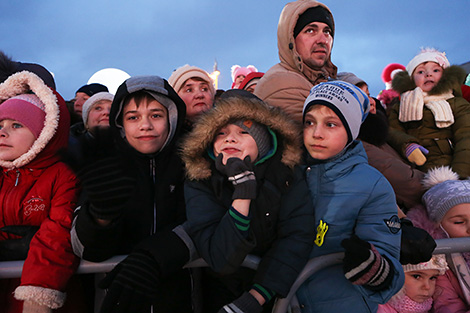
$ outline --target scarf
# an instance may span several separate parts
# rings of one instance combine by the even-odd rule
[[[428,299],[421,303],[415,301],[410,298],[404,294],[400,295],[402,296],[397,297],[393,297],[387,304],[389,305],[399,313],[428,313],[431,309],[433,301],[431,297]]]
[[[448,127],[454,123],[454,118],[452,110],[449,103],[446,100],[454,97],[451,91],[449,91],[443,94],[439,95],[428,96],[427,93],[423,92],[421,88],[417,87],[413,90],[402,93],[401,98],[399,112],[399,119],[401,122],[418,121],[422,119],[424,106],[431,110],[434,116],[437,128],[444,128]]]

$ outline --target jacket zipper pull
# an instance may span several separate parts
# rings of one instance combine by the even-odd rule
[[[18,169],[16,171],[16,177],[15,186],[14,184],[15,188],[18,184],[20,173]]]

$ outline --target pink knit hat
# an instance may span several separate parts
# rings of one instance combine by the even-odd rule
[[[23,124],[33,133],[36,138],[38,138],[44,126],[45,115],[45,106],[36,95],[30,94],[23,94],[10,98],[0,104],[0,121],[6,119],[15,120]]]
[[[246,77],[249,73],[258,71],[256,67],[252,65],[248,65],[247,67],[242,67],[239,65],[233,65],[231,68],[231,72],[232,82],[234,83],[237,77],[241,75],[243,75]],[[232,88],[234,87],[232,84]]]

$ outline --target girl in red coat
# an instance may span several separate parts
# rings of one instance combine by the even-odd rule
[[[70,241],[70,231],[73,211],[77,199],[78,183],[74,174],[64,163],[60,162],[58,151],[65,148],[68,140],[69,118],[64,100],[59,94],[47,87],[39,77],[30,72],[23,71],[12,75],[0,86],[0,254],[1,260],[25,259],[21,279],[0,280],[0,306],[2,312],[45,313],[63,306],[66,298],[65,289],[68,281],[78,266],[79,259],[73,254]]]

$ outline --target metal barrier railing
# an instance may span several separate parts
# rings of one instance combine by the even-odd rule
[[[344,253],[335,253],[314,258],[309,261],[294,283],[287,297],[278,300],[274,306],[273,313],[285,313],[290,305],[295,308],[298,308],[298,302],[295,294],[302,283],[309,277],[316,272],[326,267],[340,263],[343,259]],[[441,239],[436,240],[437,246],[433,254],[448,254],[458,252],[465,252],[470,251],[470,236],[463,238]],[[77,270],[76,274],[99,273],[103,273],[111,271],[116,265],[126,257],[124,254],[119,256],[115,256],[105,261],[97,263],[82,260]],[[24,261],[4,261],[0,263],[0,279],[13,278],[20,278]],[[260,258],[255,256],[249,255],[244,261],[242,266],[247,267],[252,269],[256,269],[259,263]],[[203,259],[198,259],[186,265],[185,267],[206,267],[207,263]],[[296,312],[294,309],[292,312]]]

